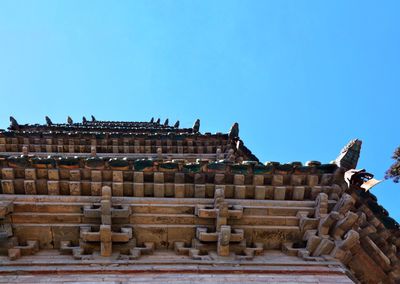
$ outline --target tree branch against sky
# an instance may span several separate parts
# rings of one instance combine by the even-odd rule
[[[400,179],[400,147],[398,147],[395,151],[392,157],[395,161],[390,167],[387,171],[385,177],[387,179],[392,179],[395,183],[399,183]]]

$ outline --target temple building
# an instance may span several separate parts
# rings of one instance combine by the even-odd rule
[[[20,124],[12,116],[10,127],[0,133],[0,283],[75,282],[97,282],[122,283],[126,282],[169,283],[217,282],[286,283],[400,283],[400,226],[377,201],[369,189],[378,182],[367,171],[356,169],[362,145],[360,140],[353,140],[341,150],[333,162],[322,163],[318,161],[282,163],[276,162],[261,163],[240,138],[237,122],[227,133],[201,133],[199,119],[192,127],[181,128],[178,120],[172,127],[167,119],[164,123],[158,119],[145,122],[99,121],[93,116],[76,124],[69,116],[66,123],[53,123],[48,116],[45,124]]]

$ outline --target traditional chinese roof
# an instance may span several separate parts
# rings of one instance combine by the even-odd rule
[[[97,273],[95,264],[101,264],[108,273],[130,272],[138,270],[171,271],[186,273],[195,265],[200,273],[210,272],[227,273],[233,269],[242,273],[317,275],[335,277],[336,281],[359,281],[363,283],[398,283],[400,279],[399,253],[400,245],[400,226],[377,201],[376,197],[368,190],[376,183],[368,172],[356,169],[361,150],[362,141],[355,139],[344,147],[333,163],[322,163],[318,161],[284,163],[274,162],[261,163],[244,144],[239,135],[239,126],[236,122],[227,133],[201,133],[199,119],[192,127],[181,128],[178,122],[169,127],[169,121],[130,122],[87,120],[77,123],[69,116],[66,123],[56,124],[46,117],[46,124],[19,124],[13,117],[8,131],[0,131],[0,266],[8,267],[7,273],[38,271],[44,273],[81,271],[83,265],[87,273]],[[35,268],[29,269],[30,263],[35,263]],[[55,263],[48,267],[49,258]]]
[[[47,124],[19,124],[14,118],[10,117],[11,124],[7,131],[0,131],[0,137],[6,138],[5,149],[0,149],[4,153],[21,152],[24,145],[29,146],[28,152],[35,152],[48,154],[55,153],[63,153],[70,156],[68,153],[82,154],[91,152],[91,145],[96,148],[97,153],[111,153],[115,154],[124,153],[128,156],[132,154],[156,153],[159,151],[170,154],[195,154],[199,159],[204,154],[216,154],[218,150],[223,155],[231,149],[244,160],[259,161],[243,143],[239,136],[238,123],[234,124],[228,134],[218,133],[212,134],[208,132],[200,133],[200,120],[196,120],[192,128],[180,128],[179,120],[172,126],[168,125],[169,121],[167,118],[164,123],[160,123],[160,118],[155,122],[153,118],[148,122],[100,121],[96,120],[93,116],[91,122],[84,118],[82,123],[75,123],[68,117],[69,123],[53,123],[50,118],[46,117]],[[95,139],[95,145],[87,144],[88,139]]]

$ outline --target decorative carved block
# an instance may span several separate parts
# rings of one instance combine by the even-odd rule
[[[262,175],[257,175],[257,174],[253,176],[253,185],[257,186],[261,186],[264,185],[264,176]]]
[[[163,183],[155,183],[154,186],[154,197],[165,197],[165,187]]]
[[[133,185],[133,191],[134,191],[133,193],[135,197],[144,197],[144,184],[142,183],[136,183],[136,181]]]
[[[14,173],[14,169],[12,168],[3,168],[2,171],[2,179],[5,180],[11,180],[15,179]]]
[[[255,186],[255,199],[257,199],[264,200],[266,197],[266,186]]]
[[[206,188],[204,184],[195,184],[195,190],[194,197],[197,198],[205,198],[205,188]]]
[[[25,194],[27,194],[32,195],[37,194],[36,187],[36,182],[33,180],[25,180],[24,183]]]
[[[245,177],[243,174],[235,174],[234,177],[234,184],[237,185],[244,185]]]
[[[14,194],[14,181],[12,180],[1,180],[2,189],[4,194]]]
[[[272,182],[272,186],[282,186],[283,184],[283,175],[273,175]]]
[[[81,195],[81,183],[79,182],[69,182],[69,189],[70,195]]]
[[[276,186],[274,189],[274,199],[277,200],[284,200],[285,198],[286,191],[286,187],[282,186]]]
[[[92,182],[102,182],[102,172],[97,170],[92,170],[91,173]]]
[[[122,183],[123,181],[123,172],[121,171],[113,171],[113,182],[116,183]]]
[[[81,174],[80,170],[70,170],[69,175],[70,175],[69,179],[72,181],[80,181],[81,179]]]
[[[51,180],[57,180],[61,179],[59,177],[59,170],[57,169],[49,169],[48,172],[48,179]]]
[[[236,185],[234,191],[234,198],[237,199],[243,199],[245,198],[246,190],[246,186],[240,185]]]
[[[36,180],[37,176],[36,175],[36,169],[25,169],[25,179],[30,180]]]
[[[112,185],[112,195],[115,196],[123,196],[123,183],[121,182],[113,182]]]
[[[293,189],[293,200],[302,200],[304,199],[305,187],[303,186],[294,186]]]
[[[48,194],[51,195],[59,195],[60,193],[60,188],[59,181],[54,180],[50,180],[47,182]]]

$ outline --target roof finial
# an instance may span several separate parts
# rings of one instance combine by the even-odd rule
[[[73,121],[71,117],[69,115],[67,118],[67,123],[70,125],[74,124],[73,123]]]
[[[91,117],[92,122],[96,122],[96,119],[92,114]]]
[[[154,123],[154,117],[152,117],[150,121],[150,123]]]
[[[169,122],[169,119],[167,118],[164,123],[164,126],[168,126]]]
[[[354,139],[349,142],[341,151],[341,152],[335,161],[336,165],[347,170],[354,169],[356,168],[360,154],[361,149],[362,141],[357,139]]]
[[[194,133],[198,133],[200,128],[200,119],[197,119],[194,124],[193,127],[193,131]]]
[[[239,126],[237,122],[235,122],[232,126],[229,133],[229,139],[232,140],[236,138],[239,138]]]
[[[8,127],[12,130],[17,130],[19,129],[19,125],[15,118],[12,116],[10,116],[10,127]]]
[[[180,122],[178,119],[174,125],[175,128],[179,128]]]
[[[46,119],[47,126],[51,126],[53,124],[51,120],[48,116],[45,116],[45,121]]]
[[[82,119],[82,123],[85,124],[87,123],[87,120],[85,116],[83,116]]]
[[[160,118],[158,118],[156,122],[158,124],[160,124]]]

